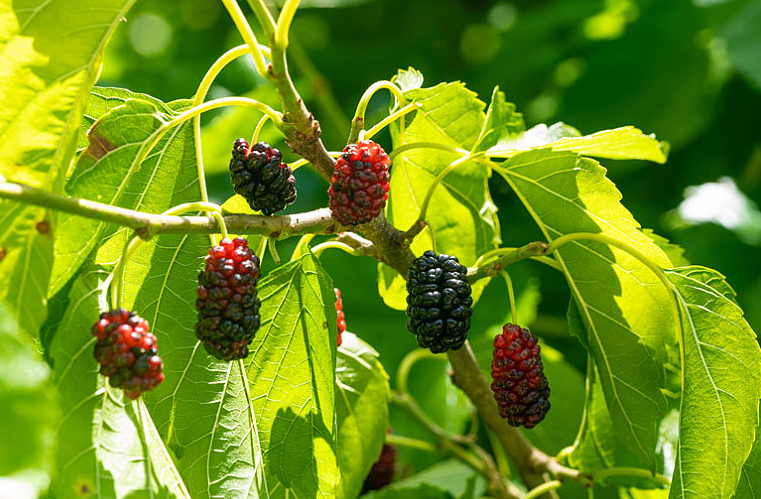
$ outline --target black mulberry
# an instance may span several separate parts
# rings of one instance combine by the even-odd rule
[[[431,352],[436,353],[459,349],[465,342],[470,325],[471,307],[472,303],[471,288],[467,280],[467,269],[459,263],[457,257],[441,254],[437,255],[432,251],[426,251],[422,256],[415,259],[409,273],[407,284],[407,312],[408,318],[407,327],[416,336],[419,347],[430,348]]]
[[[288,165],[282,162],[282,155],[279,150],[272,148],[264,142],[259,142],[250,148],[246,140],[240,138],[235,141],[232,151],[232,158],[229,165],[231,182],[235,192],[245,198],[253,210],[261,211],[264,215],[271,215],[282,210],[289,204],[293,203],[296,198],[295,180]]]

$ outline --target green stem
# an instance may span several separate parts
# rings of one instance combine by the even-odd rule
[[[357,141],[360,131],[364,129],[365,114],[369,103],[372,97],[379,91],[383,89],[390,91],[392,95],[396,98],[398,107],[406,104],[406,100],[401,91],[396,85],[389,81],[383,80],[374,83],[365,91],[358,104],[352,121],[352,125],[347,143],[353,143]],[[405,135],[402,131],[401,136]]]
[[[512,319],[512,323],[516,325],[518,324],[517,317],[517,310],[512,280],[509,274],[503,269],[501,273],[505,281],[507,286],[509,302],[510,303]]]
[[[252,145],[258,143],[258,138],[263,128],[266,123],[270,118],[266,113],[259,121],[256,126],[250,142]]]
[[[273,40],[276,27],[274,19],[264,0],[247,0],[263,30],[268,40]]]
[[[303,158],[294,162],[290,165],[291,169],[292,172],[301,167],[305,165],[310,163],[310,161],[304,158]],[[333,157],[339,157],[342,153],[343,152],[334,151],[330,151],[329,154]]]
[[[281,261],[277,250],[276,245],[277,238],[273,237],[267,237],[267,246],[271,256],[276,264],[279,265]]]
[[[386,443],[397,446],[401,446],[434,453],[437,453],[441,450],[435,445],[426,441],[394,434],[390,434],[386,436]]]
[[[306,234],[300,237],[298,242],[292,253],[291,261],[304,253],[306,249],[313,239],[316,234]]]
[[[222,0],[222,1],[241,36],[248,46],[253,57],[256,69],[260,76],[266,77],[267,71],[267,65],[262,52],[254,34],[239,6],[235,0]]]
[[[665,476],[658,474],[653,474],[648,470],[632,467],[615,467],[600,470],[594,473],[593,474],[593,478],[596,483],[604,484],[606,479],[616,476],[620,476],[649,479],[654,480],[665,487],[671,487],[671,481]]]
[[[317,257],[320,258],[324,250],[330,248],[339,249],[353,256],[359,256],[362,254],[354,248],[344,243],[337,241],[333,240],[321,243],[313,247],[312,250],[313,254]]]
[[[562,482],[558,480],[554,480],[552,481],[546,482],[534,488],[527,493],[522,499],[534,499],[546,493],[559,488],[562,484]]]
[[[300,0],[286,0],[279,15],[275,31],[274,41],[280,50],[284,50],[287,48],[289,40],[289,32],[291,24],[299,5]]]
[[[440,355],[432,353],[429,349],[417,349],[408,353],[402,360],[397,368],[396,379],[396,385],[399,391],[406,395],[410,395],[408,387],[408,381],[411,370],[415,363],[423,359],[438,359],[446,362],[446,358]]]
[[[122,305],[125,271],[127,262],[132,257],[142,241],[138,236],[129,237],[128,236],[121,256],[114,269],[114,279],[111,284],[112,286],[112,309],[120,309]]]
[[[269,237],[263,237],[255,253],[259,257],[260,268],[263,264],[267,249],[269,240]]]
[[[363,138],[366,139],[370,139],[384,128],[400,118],[419,108],[419,104],[412,102],[401,109],[389,115],[374,126],[365,132]],[[362,136],[362,132],[360,132],[360,136]]]
[[[451,163],[437,175],[433,182],[429,187],[427,191],[419,213],[418,220],[424,221],[426,218],[429,205],[436,187],[440,184],[444,177],[452,171],[458,166],[470,160],[471,158],[468,154],[468,156],[461,157]]]
[[[482,278],[498,276],[503,268],[520,260],[545,256],[548,246],[546,242],[531,242],[524,246],[517,248],[499,248],[488,252],[478,259],[475,266],[468,269],[468,279],[471,284]],[[495,260],[484,263],[483,262],[496,256]]]

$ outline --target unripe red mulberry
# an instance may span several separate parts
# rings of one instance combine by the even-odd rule
[[[208,352],[219,359],[228,361],[245,358],[248,354],[248,346],[260,325],[259,309],[260,301],[257,295],[256,283],[260,275],[259,258],[247,247],[248,243],[245,238],[236,238],[233,242],[226,238],[220,241],[220,245],[212,247],[205,259],[205,266],[198,276],[198,297],[196,303],[198,314],[198,321],[195,326],[196,335],[203,343]]]
[[[503,333],[495,336],[493,359],[491,366],[493,380],[491,387],[501,415],[512,426],[523,426],[529,430],[543,420],[550,407],[549,398],[550,392],[543,368],[537,338],[526,329],[508,323],[503,328]]]
[[[384,209],[388,197],[389,185],[389,172],[390,160],[388,156],[380,145],[370,140],[362,140],[355,144],[350,144],[344,148],[343,152],[336,162],[329,192],[329,205],[333,218],[343,225],[368,223]]]
[[[157,353],[157,339],[150,331],[147,321],[136,314],[125,309],[115,309],[101,314],[100,319],[92,326],[92,333],[97,339],[93,354],[100,365],[100,373],[109,378],[111,386],[123,389],[126,397],[130,399],[136,399],[143,393],[154,388],[164,380],[163,364]]]
[[[343,311],[343,307],[342,300],[340,295],[340,291],[338,288],[334,288],[336,296],[336,300],[335,305],[337,316],[337,346],[341,346],[342,342],[342,333],[346,332],[346,327],[345,316]]]

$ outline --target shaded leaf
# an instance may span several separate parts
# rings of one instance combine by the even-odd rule
[[[47,487],[55,429],[60,416],[58,402],[50,384],[50,370],[36,353],[32,338],[18,328],[9,310],[0,302],[0,408],[0,473],[0,477],[19,473],[15,480],[23,482],[37,494]]]
[[[57,472],[53,488],[56,496],[63,499],[80,497],[95,493],[102,497],[126,498],[144,495],[163,498],[190,498],[163,443],[158,437],[141,400],[129,401],[123,395],[122,390],[111,388],[105,378],[98,374],[98,365],[93,356],[94,339],[89,332],[101,310],[106,309],[105,288],[106,272],[93,267],[81,275],[71,287],[69,306],[51,346],[51,354],[56,370],[55,382],[61,395],[62,423],[58,430]]]
[[[157,337],[161,355],[165,365],[165,381],[143,397],[160,435],[176,458],[178,468],[193,498],[224,497],[228,499],[245,499],[251,497],[267,497],[262,461],[252,404],[242,362],[224,362],[211,357],[196,338],[194,326],[197,320],[195,301],[197,294],[197,277],[210,244],[209,237],[200,235],[163,235],[141,245],[127,266],[123,303],[132,304],[146,318]]]
[[[353,498],[357,496],[370,469],[377,460],[384,442],[388,425],[389,410],[388,405],[390,393],[389,379],[378,358],[378,353],[366,343],[350,333],[343,333],[342,338],[342,345],[337,352],[336,377],[337,455],[341,478],[336,493],[337,497]]]
[[[263,455],[270,497],[286,497],[290,491],[299,497],[333,497],[338,479],[335,436],[335,361],[336,328],[335,295],[332,282],[313,255],[307,254],[277,268],[261,280],[260,287],[262,325],[250,347],[251,353],[246,363]]]

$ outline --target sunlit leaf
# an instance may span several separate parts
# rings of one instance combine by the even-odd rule
[[[673,342],[673,313],[669,305],[669,296],[659,279],[642,263],[623,251],[596,242],[574,241],[560,248],[555,254],[568,283],[585,327],[589,347],[599,371],[607,405],[617,432],[624,443],[654,470],[658,422],[666,410],[665,398],[660,391],[663,381],[663,374],[658,362],[667,359],[665,344]],[[569,152],[557,152],[544,149],[518,154],[501,165],[500,171],[550,242],[565,234],[580,232],[600,233],[626,242],[666,268],[670,263],[665,254],[639,230],[639,225],[619,202],[621,195],[605,176],[605,171],[598,163]]]
[[[727,295],[730,291],[721,274],[710,269],[693,266],[666,271],[667,278],[675,285],[682,312],[683,380],[681,414],[677,460],[670,497],[678,499],[692,497],[725,499],[732,497],[740,479],[742,467],[753,446],[755,429],[759,422],[759,400],[761,396],[761,351],[754,332],[743,318],[742,310]]]

